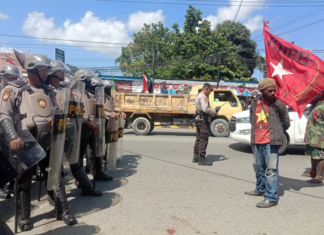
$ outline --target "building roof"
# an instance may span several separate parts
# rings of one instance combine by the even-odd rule
[[[21,67],[21,66],[16,57],[14,53],[0,53],[0,66],[2,66],[2,65],[7,63],[7,59],[11,60],[21,71],[23,73],[27,73],[27,71]]]

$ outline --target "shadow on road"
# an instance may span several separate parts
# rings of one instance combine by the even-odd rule
[[[38,235],[54,235],[61,234],[65,235],[80,234],[85,234],[89,235],[96,234],[100,232],[100,228],[96,226],[90,225],[88,225],[84,223],[81,223],[74,226],[65,226],[57,228],[47,231],[43,233],[39,233]]]
[[[227,158],[223,155],[207,155],[206,158],[209,162],[214,162],[228,160],[228,158]]]
[[[235,151],[247,153],[252,154],[252,150],[251,146],[246,144],[240,143],[232,143],[234,144],[230,144],[229,147],[230,148]]]
[[[169,129],[171,130],[175,130],[177,131],[160,131],[157,129],[158,130],[154,130],[146,136],[149,136],[182,136],[191,136],[195,137],[196,135],[195,131],[194,130],[191,132],[185,132],[181,130],[183,129]],[[123,134],[126,135],[134,135],[136,134],[132,131],[130,131],[126,133]],[[190,129],[186,129],[184,130],[188,130]],[[167,128],[163,129],[165,130]]]
[[[323,187],[323,185],[322,183],[318,184],[314,184],[306,182],[308,180],[305,176],[305,180],[294,179],[281,176],[279,176],[279,183],[278,194],[279,196],[283,196],[285,192],[290,190],[299,191],[303,188],[310,188]],[[309,194],[299,193],[301,192],[295,192],[297,193],[306,195],[310,196]],[[322,197],[318,197],[314,195],[311,196],[322,199],[324,198]]]

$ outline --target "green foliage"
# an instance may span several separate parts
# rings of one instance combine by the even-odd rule
[[[255,66],[255,54],[255,42],[250,39],[250,31],[246,28],[242,30],[241,23],[238,28],[235,22],[233,26],[219,27],[212,31],[210,22],[206,20],[202,20],[202,12],[189,5],[185,18],[184,27],[184,31],[180,32],[179,25],[175,22],[171,29],[167,28],[161,23],[148,25],[144,23],[144,27],[138,32],[133,34],[132,42],[127,46],[122,48],[121,56],[117,58],[115,62],[119,64],[120,68],[126,76],[141,76],[143,72],[149,77],[152,77],[153,45],[153,41],[155,44],[155,73],[154,77],[159,78],[187,79],[210,80],[216,80],[219,67],[221,80],[236,80],[249,81],[253,70]],[[250,42],[250,47],[238,45],[239,40],[233,34],[231,30],[233,27],[241,32],[242,41],[240,42]],[[246,63],[240,58],[246,56],[254,61]]]

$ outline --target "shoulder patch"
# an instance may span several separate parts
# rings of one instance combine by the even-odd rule
[[[4,91],[8,93],[12,92],[12,89],[10,88],[5,88]]]
[[[9,99],[10,95],[10,93],[8,93],[4,92],[2,98],[5,102],[6,101]]]
[[[207,102],[208,101],[207,97],[204,97],[204,101]]]

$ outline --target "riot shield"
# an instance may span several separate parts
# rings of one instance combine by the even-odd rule
[[[95,90],[95,113],[94,124],[98,126],[99,131],[97,135],[95,137],[95,157],[103,157],[105,154],[105,127],[104,106],[104,102],[105,98],[104,93],[104,87],[96,87]]]
[[[46,156],[46,152],[42,148],[26,127],[24,127],[22,122],[18,121],[14,126],[17,134],[23,143],[23,147],[19,150],[15,151],[9,149],[9,143],[6,139],[4,133],[0,133],[0,148],[1,153],[0,158],[1,165],[0,177],[0,181],[4,184],[14,179],[18,175],[22,173],[36,164]],[[4,119],[0,122],[5,122],[9,119]]]
[[[79,159],[79,153],[81,136],[81,132],[83,113],[83,103],[85,92],[85,84],[80,81],[76,81],[70,85],[70,93],[71,91],[70,97],[68,115],[66,134],[66,138],[64,150],[67,159],[70,164],[76,164]]]
[[[115,118],[109,117],[106,134],[107,149],[106,154],[106,161],[107,169],[110,170],[116,170],[117,155],[118,135],[118,120],[115,120]]]
[[[117,160],[120,161],[122,160],[123,154],[123,138],[124,132],[125,120],[122,114],[120,118],[119,117],[118,134],[118,138],[117,155]]]
[[[57,108],[56,106],[53,118],[52,133],[50,155],[49,166],[47,169],[48,173],[47,186],[47,190],[50,191],[55,189],[59,187],[61,180],[61,173],[62,169],[64,148],[66,131],[67,119],[67,115],[69,106],[70,90],[69,88],[62,88],[58,93],[56,97],[57,99]]]

